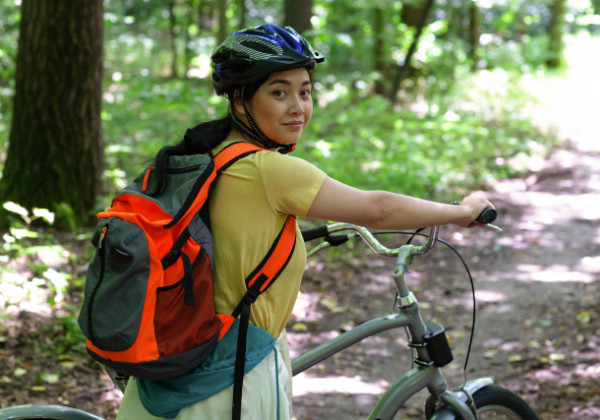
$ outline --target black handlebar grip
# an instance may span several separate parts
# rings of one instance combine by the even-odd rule
[[[479,223],[484,224],[492,223],[497,217],[497,212],[495,209],[491,208],[487,208],[476,218],[475,222]]]
[[[324,225],[313,228],[304,229],[301,231],[304,241],[308,241],[316,239],[322,238],[328,235],[327,225]]]

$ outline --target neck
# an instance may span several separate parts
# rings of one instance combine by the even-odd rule
[[[241,141],[245,142],[250,143],[259,147],[264,147],[262,144],[246,135],[241,131],[234,125],[225,139],[225,141],[234,141],[239,142]]]

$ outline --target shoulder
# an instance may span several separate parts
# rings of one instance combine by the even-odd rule
[[[302,168],[303,169],[313,171],[321,171],[315,165],[300,157],[279,153],[275,151],[270,151],[266,150],[264,151],[260,151],[255,154],[255,160],[265,167],[279,167],[283,170],[294,170]]]

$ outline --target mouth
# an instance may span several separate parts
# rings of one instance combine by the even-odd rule
[[[300,129],[304,126],[304,122],[302,121],[290,121],[292,122],[284,123],[283,125],[291,129]]]

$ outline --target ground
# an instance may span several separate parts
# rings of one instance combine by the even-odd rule
[[[500,214],[497,224],[505,230],[501,235],[479,229],[461,230],[445,227],[440,237],[456,246],[472,271],[477,299],[476,331],[466,374],[469,379],[486,376],[521,395],[543,419],[600,419],[600,330],[598,305],[600,268],[600,147],[594,143],[600,128],[594,100],[600,96],[598,63],[582,63],[571,76],[548,89],[549,99],[537,117],[542,125],[557,125],[561,137],[570,140],[541,162],[528,162],[530,170],[523,178],[501,181],[488,191]],[[0,297],[4,308],[0,323],[0,408],[22,404],[40,403],[70,405],[109,419],[114,419],[121,395],[98,367],[81,354],[57,348],[55,336],[72,334],[73,325],[66,325],[60,318],[80,304],[75,295],[67,295],[59,313],[24,285],[12,299],[4,289]],[[390,313],[395,293],[389,274],[394,261],[375,257],[361,245],[345,250],[344,261],[325,252],[310,263],[288,332],[293,357],[337,334],[371,318]],[[384,389],[410,368],[410,352],[406,347],[404,331],[382,333],[346,350],[295,378],[294,409],[297,419],[365,419]],[[426,317],[444,324],[454,347],[455,362],[443,370],[451,386],[460,386],[472,322],[471,286],[459,261],[445,246],[438,245],[430,255],[415,259],[408,282],[419,301]],[[403,418],[420,418],[421,395],[406,407]],[[18,300],[19,292],[29,299]],[[599,51],[596,44],[588,51]],[[73,269],[84,270],[82,263]],[[20,263],[6,260],[7,265]]]

